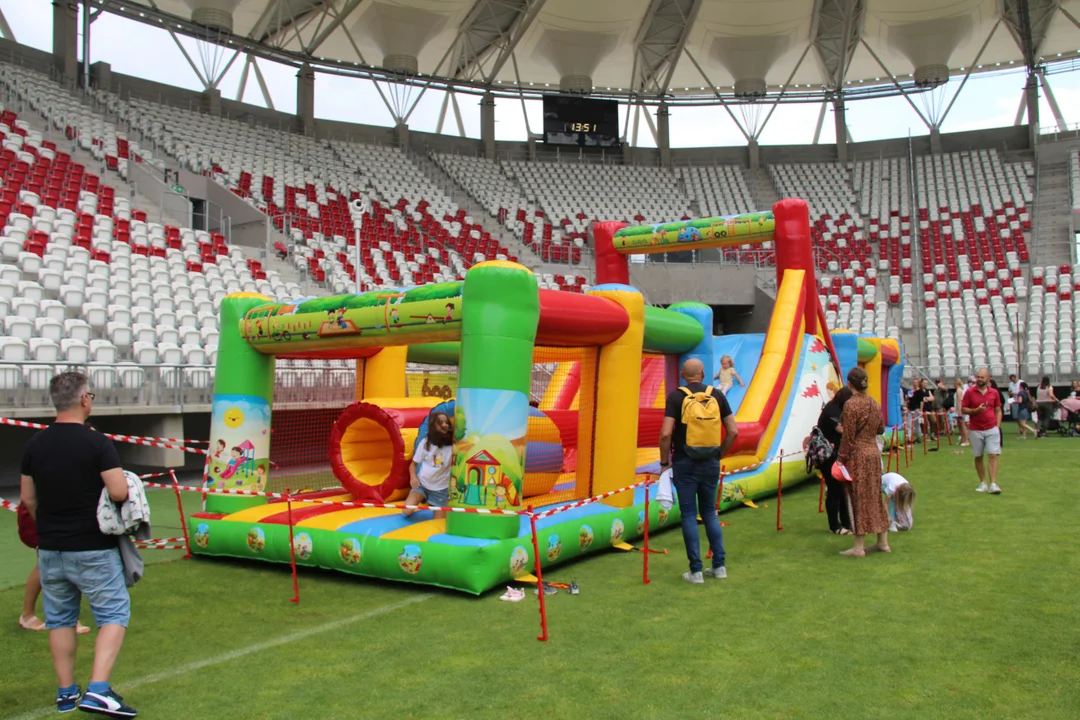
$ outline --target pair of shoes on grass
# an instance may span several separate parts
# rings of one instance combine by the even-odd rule
[[[58,690],[56,701],[58,713],[68,713],[78,709],[83,712],[117,718],[133,718],[137,716],[137,711],[124,703],[122,698],[109,687],[95,691],[88,690],[80,695],[78,684],[71,687]]]
[[[990,494],[1001,494],[1001,488],[995,483],[991,483],[988,487],[986,483],[981,483],[976,487],[976,492],[987,492]]]
[[[686,581],[692,584],[704,584],[704,577],[711,577],[717,579],[727,579],[727,574],[726,567],[721,566],[717,568],[708,568],[701,572],[689,572],[683,573],[682,578]]]

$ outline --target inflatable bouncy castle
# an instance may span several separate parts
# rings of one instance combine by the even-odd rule
[[[312,565],[360,575],[439,586],[477,593],[530,573],[536,560],[528,516],[498,512],[570,508],[537,520],[539,560],[544,567],[632,541],[644,532],[645,488],[617,492],[656,471],[665,394],[678,386],[678,368],[689,357],[699,358],[715,374],[722,355],[731,355],[747,384],[728,393],[740,432],[723,465],[722,510],[775,492],[782,453],[784,485],[806,478],[801,444],[843,373],[857,363],[867,368],[888,425],[897,425],[901,354],[898,342],[827,332],[814,274],[807,207],[800,199],[781,200],[771,212],[635,227],[599,222],[594,228],[598,283],[584,295],[539,289],[533,272],[512,261],[488,261],[472,266],[462,281],[284,302],[242,292],[223,300],[206,482],[210,488],[262,490],[273,474],[272,445],[286,440],[273,430],[275,360],[331,358],[355,363],[355,402],[339,411],[320,447],[320,464],[334,476],[335,487],[292,496],[289,506],[277,498],[208,494],[204,509],[191,517],[195,553]],[[775,247],[778,293],[766,334],[714,336],[712,309],[699,303],[678,303],[665,309],[650,307],[629,283],[628,255],[767,242]],[[449,505],[459,510],[439,519],[426,510],[405,518],[399,508],[348,506],[348,502],[393,503],[406,498],[413,449],[426,432],[426,417],[438,406],[455,418]],[[409,394],[406,381],[408,362],[457,368],[453,398]],[[677,506],[668,511],[650,502],[651,529],[679,523]],[[610,497],[578,507],[579,501],[609,493]]]

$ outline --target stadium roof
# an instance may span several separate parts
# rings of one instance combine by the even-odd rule
[[[1074,61],[1080,56],[1080,0],[656,0],[98,0],[105,10],[166,27],[188,35],[294,65],[309,62],[322,71],[460,88],[535,93],[559,89],[649,100],[665,97],[672,103],[717,102],[717,94],[727,98],[783,94],[785,100],[820,101],[840,88],[854,96],[892,94],[934,87],[973,68],[982,72]]]

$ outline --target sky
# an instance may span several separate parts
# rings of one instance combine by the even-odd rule
[[[198,91],[204,89],[194,70],[166,31],[104,13],[92,24],[90,60],[110,63],[112,71]],[[972,76],[941,127],[947,133],[1013,125],[1025,80],[1023,68],[998,73]],[[393,125],[392,117],[373,82],[317,73],[314,111],[317,118],[384,126]],[[848,129],[854,142],[929,134],[929,129],[904,97],[846,102]],[[747,141],[727,112],[720,106],[674,108],[669,111],[671,147],[742,146]],[[50,0],[0,0],[0,7],[19,43],[52,52],[52,4]],[[820,104],[786,104],[778,107],[758,138],[761,145],[811,144],[821,108]],[[540,100],[522,101],[500,98],[496,106],[496,140],[525,141],[528,126],[535,133],[541,126],[542,112]],[[276,110],[296,113],[296,71],[288,66],[258,59]],[[1049,81],[1067,124],[1080,123],[1080,71],[1050,75]],[[431,90],[424,93],[407,123],[413,130],[435,132],[445,93]],[[219,72],[230,61],[231,53],[211,44],[177,36],[201,70],[205,65]],[[457,94],[466,136],[480,137],[479,96]],[[940,109],[949,104],[960,83],[959,78],[929,93],[913,98],[913,102],[927,115],[926,105]],[[219,85],[223,96],[237,100],[244,62],[242,57],[232,63]],[[420,90],[380,85],[391,104],[407,104],[416,98]],[[769,112],[769,104],[732,108],[736,117],[759,124]],[[254,73],[250,71],[242,100],[255,105],[266,106]],[[835,127],[832,108],[827,107],[819,143],[835,143]],[[640,121],[636,145],[655,148],[655,141],[643,117]],[[1056,124],[1045,96],[1041,98],[1040,123],[1044,128]],[[447,114],[442,132],[457,135],[457,124],[452,109]],[[620,105],[620,128],[625,126],[626,105]]]

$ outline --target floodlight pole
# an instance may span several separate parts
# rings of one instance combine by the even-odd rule
[[[360,276],[360,268],[362,263],[361,250],[361,228],[357,226],[354,232],[355,241],[354,262],[354,270],[355,294],[361,294],[362,290],[362,286]],[[362,222],[362,214],[361,216],[361,224]]]
[[[82,7],[82,24],[83,40],[82,38],[83,86],[84,92],[90,93],[90,50],[91,28],[91,17],[90,0],[83,0]]]

